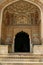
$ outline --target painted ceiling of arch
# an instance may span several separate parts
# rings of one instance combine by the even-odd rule
[[[18,1],[16,0],[0,0],[0,9],[1,9],[9,3],[13,1]],[[35,2],[40,3],[41,6],[41,3],[43,7],[43,0],[28,0],[26,1],[31,1]]]
[[[40,16],[39,13],[40,15],[40,11],[38,7],[26,1],[20,0],[22,1],[18,1],[6,7],[4,11],[3,17],[3,21],[5,25],[13,25],[17,24],[15,25],[20,24],[26,24],[30,25],[34,24],[38,24],[40,19],[39,20]]]

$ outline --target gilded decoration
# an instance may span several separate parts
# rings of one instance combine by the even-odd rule
[[[28,24],[29,25],[38,24],[40,20],[39,21],[40,15],[39,14],[40,12],[38,8],[36,8],[38,7],[26,1],[23,0],[21,1],[22,0],[18,1],[10,5],[5,8],[3,16],[3,20],[5,25],[13,25],[17,24],[15,25],[20,24]]]

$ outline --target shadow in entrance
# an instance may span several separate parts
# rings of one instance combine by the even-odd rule
[[[22,31],[18,33],[17,33],[15,37],[15,38],[14,51],[17,52],[30,52],[30,42],[29,35],[26,33]]]

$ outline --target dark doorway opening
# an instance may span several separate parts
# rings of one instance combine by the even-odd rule
[[[26,33],[22,31],[18,33],[17,33],[15,37],[15,38],[14,51],[17,52],[30,52],[30,42],[29,35]]]

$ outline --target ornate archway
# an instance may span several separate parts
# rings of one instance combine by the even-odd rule
[[[40,9],[35,5],[31,3],[23,0],[19,0],[19,1],[14,2],[12,4],[9,5],[4,9],[4,11],[3,11],[3,20],[2,20],[2,32],[1,33],[3,34],[1,36],[2,36],[2,39],[3,41],[6,44],[7,42],[8,44],[11,43],[11,44],[13,43],[13,39],[15,35],[15,33],[14,33],[14,29],[18,28],[18,31],[20,29],[20,26],[22,30],[24,30],[24,26],[27,29],[28,28],[28,32],[31,32],[30,36],[31,35],[31,41],[33,44],[37,44],[37,42],[38,42],[38,44],[41,44],[38,41],[40,40]],[[5,41],[7,40],[8,42]],[[30,28],[30,31],[29,31]],[[36,39],[36,42],[35,39]],[[38,41],[37,40],[38,40]]]

